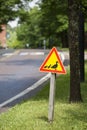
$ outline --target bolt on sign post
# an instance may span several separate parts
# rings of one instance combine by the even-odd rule
[[[61,74],[66,74],[66,71],[64,67],[60,57],[56,48],[54,47],[53,47],[44,61],[40,67],[40,71],[43,72],[51,72],[50,81],[50,85],[49,100],[49,108],[48,117],[48,121],[51,122],[53,121],[54,113],[54,104],[55,90],[56,84],[55,86],[56,73]]]

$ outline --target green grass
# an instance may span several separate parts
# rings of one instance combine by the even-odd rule
[[[7,112],[0,115],[0,130],[87,130],[87,61],[86,64],[86,79],[85,83],[82,83],[81,86],[82,97],[84,102],[82,103],[73,104],[69,104],[68,99],[69,101],[69,71],[68,69],[67,75],[62,75],[57,78],[56,83],[56,90],[55,103],[54,120],[52,124],[51,125],[48,121],[48,106],[49,100],[48,102],[49,94],[49,84],[45,86],[43,90],[42,90],[34,97],[30,100],[22,102],[22,103],[17,105],[11,109]]]

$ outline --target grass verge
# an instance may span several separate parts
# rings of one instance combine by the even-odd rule
[[[69,70],[67,70],[67,75],[63,75],[59,76],[56,80],[56,88],[55,103],[54,120],[52,124],[51,125],[48,121],[48,108],[49,88],[49,84],[46,85],[43,90],[42,90],[34,97],[30,100],[22,102],[22,103],[17,105],[11,109],[7,112],[0,115],[0,130],[87,130],[87,61],[86,63],[85,69],[86,71],[86,79],[84,83],[81,83],[81,87],[82,97],[84,102],[83,103],[73,104],[69,104],[68,99],[69,101],[69,78]]]

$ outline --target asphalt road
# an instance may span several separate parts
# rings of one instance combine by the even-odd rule
[[[27,50],[13,51],[9,51],[5,53],[4,52],[0,58],[0,104],[8,100],[19,93],[24,90],[28,87],[35,83],[37,81],[42,77],[46,75],[46,73],[43,73],[39,72],[39,68],[41,64],[46,56],[48,52],[43,53],[45,52],[42,50],[28,50],[27,48]],[[25,99],[31,96],[32,96],[33,93],[29,94],[31,95],[28,94],[21,98],[17,100],[12,103],[11,103],[7,105],[14,105],[14,104],[19,102],[23,99]]]

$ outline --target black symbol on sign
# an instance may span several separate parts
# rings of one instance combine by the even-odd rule
[[[58,61],[56,61],[56,65],[55,63],[51,68],[52,68],[56,69],[58,66]]]
[[[52,65],[51,64],[49,65],[44,66],[44,68],[51,68],[56,69],[58,66],[58,61],[56,61],[56,64]]]
[[[51,63],[50,65],[47,65],[43,68],[50,68],[51,67]]]

